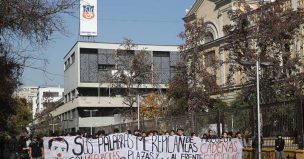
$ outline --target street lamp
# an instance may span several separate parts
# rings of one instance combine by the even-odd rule
[[[259,74],[260,66],[266,66],[264,67],[271,66],[274,64],[271,62],[260,62],[260,60],[259,59],[254,62],[255,61],[240,61],[241,64],[245,66],[252,66],[256,65],[256,80],[257,98],[257,128],[258,146],[257,144],[258,150],[258,158],[261,159],[261,130],[262,132],[261,125],[261,121],[262,117],[260,107],[260,93],[259,78]]]
[[[95,112],[99,110],[95,109],[89,109],[91,110],[86,109],[83,111],[88,112],[89,110],[90,114],[90,118],[92,118],[92,112],[94,111]],[[90,127],[90,133],[92,136],[92,124]]]
[[[52,132],[54,135],[55,129],[55,125],[58,125],[58,123],[51,123],[53,124],[48,124],[52,126]]]

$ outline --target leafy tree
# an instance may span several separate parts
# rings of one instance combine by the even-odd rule
[[[175,77],[170,81],[169,85],[168,96],[172,104],[170,109],[172,114],[184,114],[187,112],[194,115],[194,112],[204,112],[208,107],[211,101],[210,95],[215,92],[218,88],[214,77],[218,62],[214,59],[210,61],[213,65],[208,67],[202,60],[206,52],[201,48],[202,43],[207,38],[208,34],[206,30],[206,25],[202,19],[197,19],[191,22],[185,23],[185,31],[180,34],[180,37],[186,42],[180,45],[181,62],[176,66],[176,70],[178,70]]]
[[[154,92],[150,92],[147,97],[145,97],[143,101],[140,104],[140,113],[144,118],[145,119],[151,119],[161,117],[163,114],[164,108],[162,104],[162,97],[158,94]]]
[[[135,117],[133,111],[133,106],[136,105],[137,100],[136,96],[140,93],[139,89],[141,85],[146,84],[153,84],[153,78],[157,78],[156,77],[151,68],[150,53],[145,50],[134,51],[136,46],[131,39],[125,39],[122,45],[122,49],[116,50],[115,57],[115,61],[117,65],[115,69],[116,70],[112,70],[111,80],[112,84],[112,87],[120,88],[120,90],[124,97],[123,103],[127,105],[130,108],[125,113],[125,115],[131,117]]]
[[[234,24],[225,27],[224,29],[228,37],[227,44],[228,42],[227,49],[230,53],[228,63],[230,65],[229,78],[231,78],[236,72],[240,72],[244,75],[242,79],[242,83],[244,86],[242,92],[242,96],[248,97],[252,94],[256,94],[256,86],[251,84],[256,82],[256,68],[242,65],[242,61],[250,61],[254,62],[258,59],[261,63],[270,61],[274,64],[270,67],[262,68],[260,79],[260,89],[262,101],[264,103],[279,101],[287,97],[296,97],[302,94],[302,89],[304,85],[303,80],[304,76],[300,69],[303,65],[301,58],[302,47],[299,48],[299,41],[303,38],[302,27],[304,15],[303,9],[299,9],[295,11],[290,8],[285,8],[287,0],[280,0],[272,3],[264,4],[258,9],[254,10],[247,9],[244,13],[239,10],[235,11],[233,18]]]
[[[17,63],[12,59],[6,56],[0,56],[0,106],[0,125],[2,129],[0,130],[3,131],[7,131],[8,129],[8,119],[13,115],[16,113],[16,107],[15,100],[12,96],[13,93],[17,85],[19,84],[18,79],[19,77],[21,72],[21,68],[19,64]],[[0,48],[0,52],[4,50]]]
[[[25,129],[32,120],[31,103],[27,103],[27,102],[25,99],[16,97],[15,99],[14,97],[15,113],[15,114],[9,117],[8,124],[8,131],[16,134],[20,134],[26,131],[25,130]]]
[[[12,95],[17,86],[21,84],[19,79],[25,66],[33,67],[25,63],[30,59],[39,60],[45,61],[45,60],[30,54],[24,53],[31,48],[32,49],[40,48],[46,45],[51,39],[50,36],[56,32],[65,33],[62,13],[71,13],[70,9],[74,7],[77,1],[73,0],[38,0],[30,1],[8,0],[0,0],[1,11],[0,12],[0,90],[0,125],[2,129],[0,131],[8,131],[8,119],[16,114],[17,106]],[[45,69],[35,68],[41,70],[46,71]],[[30,44],[30,46],[26,45]]]

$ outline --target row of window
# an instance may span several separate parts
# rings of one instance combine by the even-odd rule
[[[64,66],[64,70],[67,70],[75,61],[75,52],[65,61]]]

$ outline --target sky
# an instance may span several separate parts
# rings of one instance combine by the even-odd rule
[[[177,35],[184,30],[182,18],[186,15],[186,9],[190,9],[195,0],[114,0],[98,0],[98,35],[95,39],[96,42],[121,43],[124,38],[132,39],[136,44],[143,44],[179,45],[183,42]],[[29,68],[25,68],[22,78],[23,85],[28,86],[64,85],[64,81],[63,58],[66,54],[78,40],[81,40],[79,36],[79,9],[75,9],[75,12],[73,16],[63,14],[64,24],[66,32],[63,34],[56,33],[50,37],[52,39],[48,45],[42,49],[36,50],[33,54],[38,54],[48,60],[46,67],[47,73],[36,69]],[[42,62],[36,61],[30,61],[31,65],[37,68],[42,68],[45,66]]]

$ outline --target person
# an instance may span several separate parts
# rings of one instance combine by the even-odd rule
[[[170,136],[172,136],[176,135],[175,130],[171,130],[170,132]]]
[[[240,131],[239,131],[237,132],[236,133],[236,137],[241,144],[243,149],[244,148],[247,146],[246,140],[242,135]],[[241,158],[245,158],[245,156],[246,155],[242,154]]]
[[[19,149],[20,147],[19,152],[19,158],[22,159],[29,159],[29,150],[28,145],[29,147],[28,138],[24,136],[21,136],[19,140]]]
[[[146,132],[142,132],[142,137],[146,137],[147,136]]]
[[[120,132],[118,128],[115,128],[113,131],[114,135],[115,134]]]
[[[44,157],[43,150],[43,145],[37,137],[38,136],[33,136],[32,141],[29,146],[29,152],[30,152],[29,154],[31,159],[42,159],[43,155]]]
[[[252,148],[254,149],[254,153],[252,153],[252,158],[257,159],[258,159],[259,154],[258,149],[258,140],[257,136],[254,135],[252,139]],[[262,150],[262,149],[264,141],[262,135],[261,137],[261,144],[260,142],[261,152]]]
[[[167,130],[164,135],[166,136],[170,136],[170,134]]]
[[[204,133],[201,138],[203,139],[207,139],[208,135],[205,133]]]
[[[196,133],[194,132],[192,132],[191,135],[192,138],[197,137]]]
[[[213,130],[208,130],[208,134],[206,139],[217,139],[218,138]]]
[[[69,146],[68,142],[63,138],[59,137],[51,139],[48,142],[48,147],[51,151],[56,152],[53,154],[56,154],[56,158],[65,158],[64,154],[67,152],[68,152]]]
[[[247,145],[246,140],[242,135],[240,131],[239,130],[236,134],[236,138],[238,139],[244,149]]]
[[[177,129],[177,135],[180,136],[184,136],[184,130],[182,128],[178,128],[180,129]]]
[[[9,140],[9,144],[8,146],[10,153],[10,159],[17,159],[18,155],[19,147],[18,139],[17,141],[16,136],[11,136],[13,137]]]
[[[278,136],[277,134],[277,139],[275,141],[275,147],[276,155],[276,159],[285,159],[284,154],[284,152],[285,140],[283,139],[281,134],[279,134]]]

